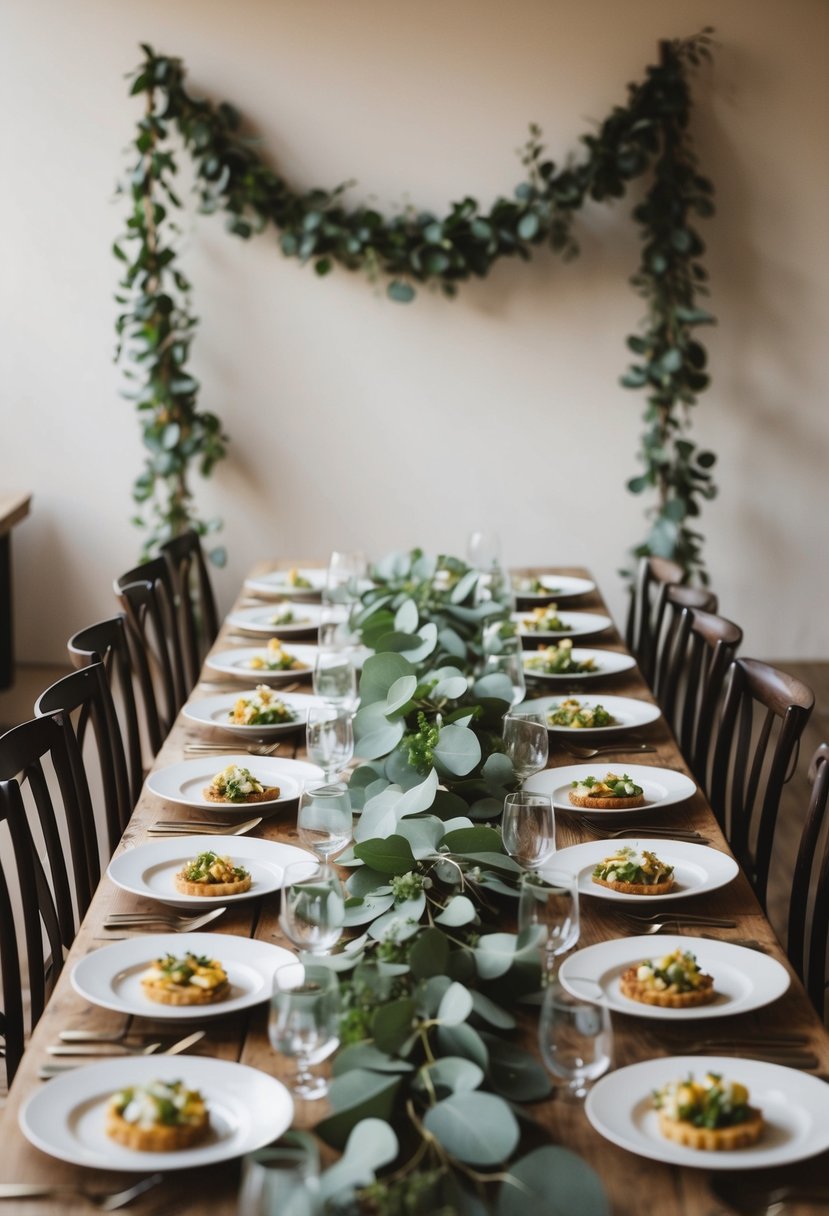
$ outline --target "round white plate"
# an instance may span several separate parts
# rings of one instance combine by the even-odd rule
[[[587,842],[557,851],[551,864],[558,870],[565,870],[578,880],[578,888],[581,893],[608,900],[660,906],[668,901],[695,896],[718,889],[733,881],[740,870],[735,860],[726,854],[708,846],[668,839],[650,839],[643,837],[617,841],[601,840]],[[626,894],[592,882],[592,870],[606,858],[613,855],[615,845],[654,852],[661,861],[674,866],[674,883],[670,892],[662,896]]]
[[[252,668],[249,664],[253,658],[267,658],[267,648],[263,645],[226,650],[210,656],[206,660],[207,667],[222,674],[242,679],[247,682],[269,683],[289,682],[312,674],[318,649],[317,645],[289,643],[286,647],[287,653],[291,655],[299,662],[300,666],[283,671]]]
[[[270,637],[274,636],[285,637],[305,634],[316,631],[319,625],[322,611],[320,605],[312,603],[300,603],[295,605],[274,603],[270,605],[247,608],[232,612],[228,615],[227,624],[241,632],[256,636]],[[286,608],[291,610],[296,618],[293,622],[285,624],[274,624],[271,619]]]
[[[150,774],[146,784],[148,789],[159,797],[180,805],[222,813],[260,814],[264,808],[275,808],[298,798],[306,781],[324,779],[323,769],[306,762],[274,757],[261,757],[249,755],[235,755],[230,752],[226,755],[210,755],[183,761]],[[268,802],[247,803],[213,802],[204,797],[203,789],[210,784],[213,777],[231,764],[246,768],[265,786],[277,786],[280,790],[280,797]]]
[[[559,575],[539,575],[538,580],[544,588],[544,592],[529,592],[518,590],[513,583],[513,591],[517,598],[540,604],[549,601],[576,597],[587,594],[595,590],[595,583],[586,579],[571,576]]]
[[[689,936],[670,935],[650,936],[646,935],[602,942],[576,951],[564,960],[559,971],[559,979],[565,989],[578,997],[597,1000],[597,986],[607,1007],[613,1011],[649,1019],[683,1021],[726,1017],[760,1008],[776,1000],[787,991],[790,981],[786,968],[776,960],[756,951],[730,943]],[[620,977],[624,971],[647,960],[662,958],[677,949],[693,952],[701,970],[712,976],[717,997],[711,1004],[687,1008],[661,1008],[628,998],[620,990]]]
[[[616,721],[611,725],[589,728],[576,728],[548,724],[548,732],[559,733],[591,739],[595,736],[606,736],[617,734],[652,723],[661,717],[661,709],[654,703],[638,699],[597,693],[580,694],[575,698],[583,705],[595,706],[600,705],[608,711]],[[558,706],[564,700],[573,698],[561,694],[554,696],[528,699],[523,702],[522,710],[547,713]]]
[[[520,624],[529,614],[518,612],[511,614],[511,620],[516,624],[519,635],[523,638],[543,641],[551,639],[572,638],[599,633],[611,627],[612,622],[609,616],[597,613],[563,611],[557,614],[566,629],[546,631],[525,631]]]
[[[192,911],[241,902],[281,890],[284,866],[307,859],[312,855],[297,847],[255,837],[234,837],[219,839],[214,835],[194,835],[152,841],[122,852],[110,862],[107,873],[116,886],[133,894]],[[213,896],[189,896],[176,890],[174,878],[186,862],[207,851],[230,857],[235,863],[243,865],[251,874],[251,887],[245,892],[220,898]]]
[[[609,1141],[637,1155],[666,1163],[697,1168],[722,1170],[766,1168],[812,1157],[829,1148],[829,1087],[821,1080],[804,1072],[763,1061],[721,1056],[680,1056],[650,1059],[611,1072],[597,1082],[586,1098],[585,1111],[593,1127]],[[759,1142],[748,1148],[725,1152],[695,1150],[674,1143],[660,1134],[657,1113],[651,1106],[651,1091],[690,1074],[700,1077],[711,1070],[748,1086],[750,1103],[761,1110],[767,1125]]]
[[[524,788],[528,792],[552,796],[554,807],[567,810],[575,815],[584,814],[601,817],[608,815],[640,815],[652,810],[660,809],[683,802],[696,792],[697,787],[690,778],[674,770],[640,764],[628,764],[621,760],[607,764],[601,756],[597,762],[563,766],[547,769],[535,774],[526,781]],[[620,775],[627,774],[634,782],[642,787],[645,800],[645,807],[631,809],[579,808],[570,803],[568,795],[572,781],[582,781],[591,775],[603,780],[609,771]]]
[[[246,579],[244,585],[246,590],[256,594],[294,599],[319,597],[327,582],[327,568],[302,568],[297,570],[297,574],[310,583],[310,588],[296,587],[288,581],[289,570],[274,571],[255,577]]]
[[[33,1093],[20,1110],[19,1121],[22,1132],[33,1145],[49,1155],[79,1166],[111,1170],[146,1173],[203,1167],[218,1162],[234,1159],[271,1143],[291,1125],[294,1104],[287,1088],[269,1074],[235,1062],[199,1056],[155,1057],[121,1057],[73,1069]],[[186,1085],[200,1090],[209,1107],[212,1131],[205,1143],[177,1152],[148,1153],[130,1150],[107,1137],[105,1130],[106,1111],[110,1097],[124,1086],[182,1079]]]
[[[229,714],[240,697],[251,697],[255,695],[255,688],[232,693],[224,693],[186,703],[183,709],[184,717],[201,726],[215,728],[244,739],[268,739],[306,726],[308,710],[326,704],[321,698],[312,695],[284,693],[279,697],[297,716],[290,722],[266,725],[240,725],[228,721]]]
[[[636,660],[630,654],[611,650],[582,648],[573,647],[571,653],[574,662],[584,662],[592,658],[596,664],[596,670],[584,672],[558,673],[547,674],[528,666],[528,659],[538,652],[529,650],[524,653],[524,668],[526,677],[531,680],[569,683],[606,678],[632,669],[636,664]]]
[[[295,961],[296,956],[284,948],[265,942],[229,934],[192,933],[185,935],[170,933],[130,938],[96,950],[84,957],[72,970],[71,981],[77,993],[90,1003],[125,1014],[148,1018],[190,1021],[214,1018],[264,1003],[270,999],[276,968]],[[169,954],[180,957],[189,952],[218,959],[227,973],[231,989],[228,998],[214,1004],[173,1006],[153,1001],[145,995],[140,978],[155,960]]]

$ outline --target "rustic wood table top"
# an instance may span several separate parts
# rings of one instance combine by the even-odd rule
[[[151,905],[119,890],[104,877],[78,935],[54,993],[25,1054],[0,1122],[0,1181],[62,1183],[115,1191],[134,1176],[87,1169],[52,1159],[29,1144],[17,1126],[21,1104],[46,1082],[37,1079],[38,1068],[49,1059],[47,1049],[64,1029],[118,1031],[124,1024],[123,1016],[89,1004],[73,991],[69,978],[75,962],[115,939],[102,926],[110,912],[148,910]],[[532,1116],[548,1131],[550,1140],[580,1153],[599,1172],[615,1216],[640,1216],[644,1212],[658,1212],[660,1216],[713,1216],[730,1210],[711,1195],[706,1170],[674,1167],[643,1159],[604,1140],[589,1124],[581,1104],[558,1097],[531,1106]],[[235,1214],[239,1174],[238,1162],[172,1175],[129,1207],[138,1216],[200,1216],[207,1211],[218,1216]],[[798,1032],[819,1059],[818,1073],[829,1076],[829,1040],[794,973],[790,989],[779,1001],[756,1012],[704,1024],[710,1038]],[[239,1061],[286,1080],[293,1069],[271,1049],[267,1035],[265,1007],[207,1023],[208,1034],[193,1053]],[[742,873],[733,883],[706,896],[704,911],[736,921],[734,930],[699,930],[727,938],[751,938],[788,967],[786,958]],[[682,1052],[682,1035],[660,1022],[613,1014],[616,1066]],[[278,900],[268,899],[234,906],[209,929],[214,935],[237,934],[289,947],[278,924]],[[148,828],[160,817],[185,818],[197,814],[158,799],[144,789],[118,852],[143,843]],[[587,898],[583,902],[580,946],[626,935],[609,901]],[[729,851],[703,795],[699,791],[687,802],[671,810],[671,826],[702,831],[718,850]],[[688,772],[667,725],[661,720],[639,730],[656,750],[627,760]],[[91,1211],[87,1200],[67,1193],[58,1199],[17,1201],[0,1209],[30,1216]],[[781,1171],[751,1170],[751,1180],[829,1181],[829,1153]],[[153,765],[156,770],[182,760],[186,742],[210,737],[180,716]],[[652,699],[637,667],[607,680],[589,684],[589,690]],[[254,834],[273,840],[297,843],[293,812],[264,819]],[[592,838],[568,815],[558,816],[558,847]],[[319,1102],[296,1105],[295,1127],[312,1127],[324,1113]],[[231,687],[218,674],[206,670],[193,695],[204,696]],[[131,1023],[136,1032],[170,1036],[170,1025],[136,1018]],[[253,643],[236,637],[225,624],[215,644],[215,650]],[[609,631],[584,644],[624,650],[617,632]],[[575,610],[604,610],[598,591],[572,602]],[[301,732],[280,747],[279,755],[305,754]],[[576,763],[559,745],[551,746],[551,766]],[[786,1204],[787,1214],[803,1216],[815,1209],[807,1204]],[[624,767],[625,755],[600,757],[601,766]],[[301,564],[294,561],[263,563],[256,572]],[[560,568],[559,573],[586,575],[582,569]],[[689,1033],[698,1038],[699,1024],[687,1023]],[[535,1038],[533,1026],[525,1029],[528,1046]],[[251,599],[242,591],[236,607]]]

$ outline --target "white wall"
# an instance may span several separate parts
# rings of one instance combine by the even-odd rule
[[[584,0],[579,6],[551,0],[419,0],[186,0],[115,4],[108,0],[13,0],[5,9],[0,65],[7,173],[0,208],[4,245],[1,352],[3,483],[35,492],[34,515],[15,534],[18,653],[24,658],[60,657],[68,633],[112,612],[111,577],[133,563],[138,549],[129,490],[142,461],[137,425],[111,362],[116,266],[109,249],[125,213],[111,198],[141,101],[129,100],[123,74],[138,62],[140,39],[186,60],[193,90],[233,100],[262,136],[262,150],[300,188],[358,178],[353,200],[372,198],[386,211],[408,201],[437,210],[467,192],[487,203],[521,179],[516,153],[530,120],[541,122],[553,159],[564,158],[593,120],[602,120],[655,55],[657,41],[715,23],[720,44],[713,67],[700,73],[694,127],[703,168],[718,186],[718,217],[704,226],[718,329],[709,333],[714,386],[696,408],[696,436],[720,454],[721,497],[704,512],[708,560],[723,611],[745,626],[747,654],[827,658],[827,334],[829,326],[829,248],[824,236],[829,177],[825,132],[829,86],[825,68],[829,7],[821,0]],[[193,368],[204,383],[203,403],[223,416],[233,440],[231,457],[198,493],[205,513],[224,516],[231,563],[216,579],[224,605],[255,558],[360,546],[373,553],[411,544],[462,552],[467,532],[480,524],[501,529],[507,562],[582,562],[595,570],[617,614],[624,600],[616,571],[643,532],[642,501],[626,494],[624,480],[635,472],[641,401],[616,383],[642,304],[626,284],[639,252],[627,203],[592,209],[579,226],[584,255],[568,267],[544,253],[531,265],[504,263],[452,303],[426,292],[410,307],[395,306],[359,277],[339,271],[325,282],[278,253],[272,234],[245,244],[225,234],[221,219],[186,215],[186,262],[202,322]]]

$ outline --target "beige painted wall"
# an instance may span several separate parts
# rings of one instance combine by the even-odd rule
[[[657,40],[716,24],[720,43],[714,67],[699,76],[695,130],[702,162],[718,187],[719,216],[705,226],[719,328],[709,336],[715,385],[696,410],[696,435],[720,454],[721,497],[704,514],[710,569],[724,612],[744,624],[747,654],[822,657],[829,655],[827,547],[829,260],[826,227],[829,6],[822,0],[583,0],[419,0],[146,0],[130,5],[103,0],[11,0],[4,10],[0,65],[7,177],[0,204],[4,242],[0,366],[4,482],[34,491],[34,515],[16,534],[18,649],[23,658],[59,657],[68,633],[113,611],[109,580],[136,558],[129,485],[142,460],[137,428],[111,361],[115,264],[108,250],[124,215],[111,193],[140,103],[127,99],[123,74],[139,60],[139,39],[186,59],[193,89],[234,100],[263,136],[263,147],[291,181],[302,187],[358,178],[354,199],[372,198],[386,210],[409,200],[437,210],[467,191],[487,202],[520,179],[516,150],[531,119],[542,123],[553,158],[561,159],[593,119],[600,121],[655,54]],[[642,531],[641,503],[623,490],[635,464],[641,402],[616,384],[641,304],[625,283],[638,255],[625,203],[591,210],[581,227],[583,257],[568,267],[543,254],[530,266],[505,264],[452,303],[426,293],[410,308],[393,305],[359,278],[341,272],[324,282],[280,256],[270,235],[246,245],[224,234],[221,219],[186,215],[186,257],[202,322],[195,363],[207,405],[223,415],[233,440],[232,457],[199,493],[206,513],[224,516],[231,564],[216,580],[225,606],[247,567],[260,555],[360,546],[373,553],[409,544],[460,552],[473,526],[498,526],[508,562],[584,562],[597,572],[617,614],[624,600],[616,571]]]

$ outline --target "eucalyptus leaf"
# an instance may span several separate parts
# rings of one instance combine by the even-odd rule
[[[437,1041],[442,1055],[457,1055],[472,1061],[485,1071],[488,1066],[488,1051],[486,1045],[478,1032],[467,1024],[463,1023],[456,1026],[441,1025],[437,1029]]]
[[[453,1094],[427,1110],[422,1120],[427,1130],[439,1140],[443,1149],[451,1155],[468,1164],[476,1166],[495,1166],[508,1159],[514,1151],[520,1138],[520,1130],[514,1115],[508,1104],[495,1095],[480,1091],[466,1092],[461,1091]]]
[[[529,1209],[540,1216],[572,1216],[576,1212],[581,1216],[610,1216],[611,1208],[597,1174],[580,1158],[568,1150],[558,1146],[545,1145],[534,1150],[510,1166],[509,1175],[499,1189],[495,1216],[526,1216]]]
[[[376,702],[359,709],[354,719],[355,754],[367,759],[374,759],[387,754],[399,743],[404,733],[405,727],[403,721],[390,721],[386,716],[384,703]]]
[[[396,1055],[409,1037],[413,1027],[415,1012],[415,1002],[408,997],[378,1005],[374,1011],[371,1021],[371,1035],[377,1048],[390,1055]]]
[[[350,1134],[342,1157],[319,1176],[318,1193],[323,1202],[335,1198],[341,1203],[346,1195],[373,1182],[378,1169],[394,1160],[399,1152],[398,1138],[387,1122],[373,1118],[363,1120],[354,1127]]]
[[[438,1092],[442,1089],[451,1092],[466,1092],[478,1089],[484,1078],[484,1072],[478,1065],[462,1057],[441,1057],[427,1069],[431,1084]]]
[[[437,1011],[436,1017],[439,1022],[446,1025],[457,1025],[466,1021],[473,1007],[472,993],[465,987],[459,983],[453,982],[449,987],[443,997]]]
[[[356,1068],[391,1074],[402,1074],[414,1071],[414,1065],[408,1061],[382,1051],[369,1042],[357,1042],[341,1048],[334,1056],[332,1062],[332,1075],[337,1076]]]
[[[463,854],[475,854],[503,852],[503,844],[501,834],[493,828],[482,826],[473,826],[449,831],[444,836],[440,843],[452,853]]]
[[[431,927],[421,931],[409,952],[409,963],[413,976],[420,980],[445,974],[449,961],[450,951],[448,940],[440,930]]]
[[[441,913],[435,916],[436,923],[446,925],[450,927],[458,927],[472,923],[478,918],[475,906],[469,898],[463,895],[454,895],[449,901]]]
[[[417,686],[417,678],[413,675],[409,675],[399,678],[389,689],[385,706],[385,714],[389,716],[404,708],[409,702]]]
[[[397,680],[406,675],[416,674],[408,659],[397,653],[373,654],[366,659],[362,669],[359,688],[361,707],[365,707],[379,701],[385,702],[390,688]]]
[[[400,1085],[399,1077],[380,1074],[358,1068],[333,1078],[329,1087],[328,1101],[333,1113],[316,1125],[316,1133],[327,1143],[336,1148],[343,1149],[353,1128],[365,1118],[374,1117],[387,1124],[390,1120],[396,1095]]]
[[[418,626],[418,610],[415,602],[411,599],[405,599],[397,610],[394,619],[394,627],[395,631],[402,633],[410,634],[414,633]]]
[[[383,839],[396,833],[398,818],[396,808],[402,792],[398,787],[390,786],[367,801],[354,831],[355,842],[362,843],[372,839]],[[360,853],[355,849],[355,856],[361,857]]]
[[[483,1032],[482,1037],[487,1046],[489,1057],[487,1077],[492,1088],[510,1101],[523,1102],[539,1101],[549,1096],[551,1088],[550,1081],[546,1071],[534,1055],[515,1044],[495,1035]]]
[[[432,768],[426,778],[418,785],[413,787],[401,796],[396,806],[398,820],[404,817],[424,812],[432,806],[438,786],[438,776],[436,770]]]
[[[481,747],[479,739],[468,727],[450,725],[441,729],[439,739],[434,751],[435,760],[448,772],[455,775],[466,775],[481,761]]]
[[[421,894],[415,898],[400,902],[391,910],[373,922],[369,928],[369,936],[379,941],[387,940],[404,941],[418,932],[420,919],[425,911],[426,901],[425,896]]]
[[[412,870],[416,862],[408,840],[401,836],[393,834],[383,839],[375,838],[361,842],[353,848],[356,856],[377,872],[386,875],[402,875]]]

